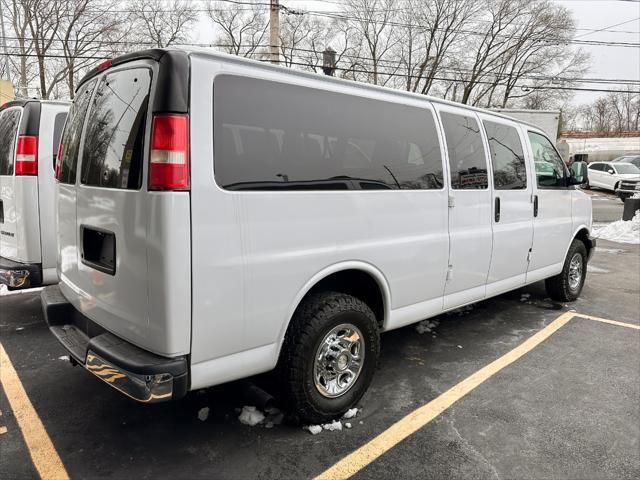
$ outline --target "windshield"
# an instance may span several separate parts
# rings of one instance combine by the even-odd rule
[[[624,163],[626,164],[619,164],[615,165],[615,170],[616,170],[618,174],[640,174],[640,170],[639,168],[632,164],[628,164]]]

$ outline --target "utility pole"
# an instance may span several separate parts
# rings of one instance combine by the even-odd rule
[[[334,76],[336,68],[336,52],[331,47],[327,47],[323,52],[323,67],[322,67],[324,74],[330,76]]]
[[[2,4],[2,1],[0,0],[0,20],[1,32],[3,39],[3,45],[5,61],[5,68],[8,80],[11,81],[9,66],[9,58],[7,45],[7,41],[5,31],[4,20],[4,16]]]
[[[270,61],[275,64],[279,64],[279,49],[280,45],[279,30],[280,32],[279,23],[279,11],[280,9],[279,0],[270,0]]]

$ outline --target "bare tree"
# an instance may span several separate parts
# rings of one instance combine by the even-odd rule
[[[141,36],[145,43],[150,43],[159,48],[164,48],[176,44],[188,42],[190,37],[190,28],[197,19],[197,14],[194,9],[194,4],[187,0],[133,0],[130,5],[132,11],[133,27],[140,32]]]
[[[228,53],[241,56],[250,57],[259,52],[264,46],[268,29],[268,16],[263,6],[257,3],[253,7],[245,5],[240,6],[221,2],[214,2],[208,6],[208,15],[215,25],[221,32],[216,38],[216,43],[223,45],[222,50]]]

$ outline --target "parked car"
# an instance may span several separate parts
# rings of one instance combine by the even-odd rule
[[[60,138],[69,107],[69,102],[29,100],[18,100],[3,104],[0,108],[0,282],[12,289],[38,286],[57,282],[56,265],[57,254],[54,207],[54,167]]]
[[[637,191],[636,186],[640,185],[640,169],[633,164],[622,162],[594,162],[589,164],[588,169],[588,182],[584,188],[596,187],[605,189],[614,192],[623,200]]]
[[[146,403],[179,398],[187,392],[276,369],[286,399],[301,420],[317,423],[340,415],[359,401],[372,379],[379,358],[380,334],[544,279],[550,297],[563,301],[575,301],[584,285],[587,261],[594,248],[590,197],[573,186],[583,182],[582,163],[571,173],[541,129],[495,113],[438,99],[291,70],[211,52],[155,49],[127,55],[101,65],[81,80],[63,136],[57,187],[60,284],[42,291],[43,306],[50,329],[78,364],[130,397]]]
[[[617,159],[612,160],[612,162],[617,162],[630,163],[634,165],[639,168],[640,168],[640,154],[636,154],[638,155],[628,155],[615,158]]]

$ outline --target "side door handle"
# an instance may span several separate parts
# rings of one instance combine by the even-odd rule
[[[536,217],[538,216],[538,195],[534,195],[533,198],[533,216]]]
[[[494,218],[496,223],[500,221],[500,205],[501,205],[499,197],[495,197],[494,206]]]

